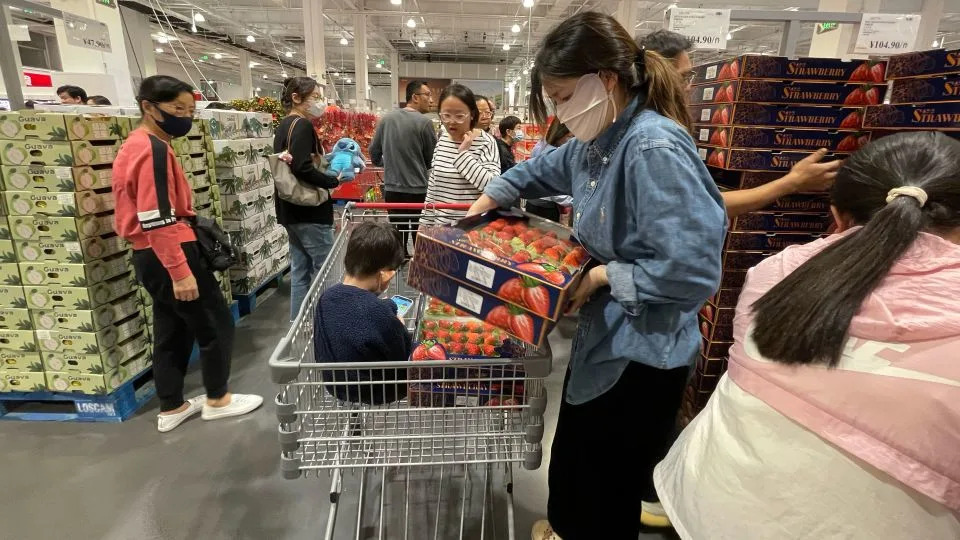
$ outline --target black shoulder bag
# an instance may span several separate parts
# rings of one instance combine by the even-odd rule
[[[236,251],[232,245],[229,237],[214,220],[203,216],[193,216],[188,219],[195,232],[200,252],[213,271],[224,271],[237,264]]]

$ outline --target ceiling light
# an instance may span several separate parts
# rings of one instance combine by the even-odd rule
[[[246,37],[246,41],[249,43],[254,43],[256,40],[254,36],[252,35],[247,35]]]
[[[157,53],[163,53],[164,51],[164,49],[159,47],[155,49],[156,54]]]
[[[346,77],[345,82],[349,84],[353,82],[352,81],[350,78],[347,78]]]
[[[503,50],[505,51],[509,51],[510,49],[510,44],[508,43],[504,43],[502,47]]]
[[[407,20],[406,25],[409,28],[415,28],[416,26],[416,22],[412,17]]]
[[[528,75],[529,73],[529,69],[524,69],[523,72],[524,75]]]
[[[534,5],[534,0],[523,0],[522,5],[526,8],[532,8]]]
[[[261,88],[260,87],[256,87],[255,90],[255,92],[260,92],[261,90]]]
[[[261,64],[258,62],[250,61],[248,65],[249,68],[252,68],[259,65]]]
[[[726,40],[732,40],[733,38],[733,34],[728,32],[726,35]]]
[[[167,36],[162,34],[161,35],[157,37],[157,39],[158,43],[162,44],[166,44],[169,40]]]
[[[342,37],[339,42],[340,44],[345,46],[349,44],[349,43],[347,39],[348,38]]]
[[[515,23],[511,28],[511,31],[514,33],[518,33],[522,30],[521,29],[520,25]]]
[[[191,33],[197,33],[197,29],[196,24],[192,23],[190,29]]]
[[[203,14],[201,13],[195,13],[193,17],[194,21],[202,23],[203,22],[205,22],[205,18]]]
[[[291,51],[287,51],[285,54],[285,57],[290,58],[292,58],[294,55],[295,54]]]
[[[218,53],[215,53],[214,55],[214,59],[219,60],[220,60],[223,58],[222,54]]]
[[[418,42],[417,45],[420,48],[425,48],[426,46],[426,45],[425,41],[422,40]]]
[[[403,0],[391,0],[391,4],[394,5],[401,5],[402,1]]]
[[[265,74],[263,74],[262,77],[264,80],[268,79],[268,76]]]
[[[936,48],[939,47],[940,43],[939,45],[938,39],[934,39],[931,45],[932,48]]]
[[[281,73],[281,77],[286,78],[288,77],[288,73],[286,71],[282,71]]]

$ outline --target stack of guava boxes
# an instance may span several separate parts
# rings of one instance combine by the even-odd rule
[[[273,136],[272,115],[265,113],[230,111],[203,111],[203,117],[209,120],[212,138],[216,181],[220,188],[224,227],[240,255],[238,264],[229,271],[232,291],[235,296],[253,295],[265,283],[275,278],[289,266],[288,238],[285,229],[277,224],[273,180],[267,156],[273,153]],[[241,312],[246,304],[241,301]]]

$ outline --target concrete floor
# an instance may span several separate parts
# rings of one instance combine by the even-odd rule
[[[153,402],[123,424],[43,423],[0,422],[0,487],[0,539],[23,540],[62,538],[117,540],[322,539],[329,509],[329,478],[285,480],[279,474],[279,450],[276,438],[277,423],[271,403],[277,387],[269,380],[266,358],[287,327],[288,291],[286,284],[239,324],[231,382],[234,391],[261,393],[268,400],[263,408],[244,418],[204,423],[198,416],[166,435],[155,431],[157,404]],[[554,370],[546,385],[552,401],[547,411],[543,466],[537,471],[515,470],[516,539],[527,539],[532,523],[546,514],[546,472],[561,383],[570,345],[561,328],[550,337],[556,356]],[[449,526],[433,529],[440,483],[436,474],[418,483],[425,488],[411,494],[411,538],[458,538],[462,471],[446,471],[445,489],[457,488],[441,506]],[[360,535],[355,535],[358,475],[347,477],[335,538],[377,538],[379,518],[379,476],[370,478]],[[464,538],[479,538],[480,477],[474,473],[467,503],[472,515],[464,523]],[[402,507],[388,502],[384,509],[384,539],[402,538]],[[497,538],[506,538],[503,486],[495,480],[492,488],[499,492],[484,527],[496,518]],[[404,476],[392,471],[387,482],[387,501],[403,493]],[[198,368],[187,377],[188,396],[202,392]],[[645,540],[675,537],[659,534],[643,535]]]

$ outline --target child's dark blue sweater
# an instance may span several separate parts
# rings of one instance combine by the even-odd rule
[[[397,317],[397,307],[391,300],[379,298],[372,292],[349,285],[337,284],[322,294],[317,305],[314,322],[314,349],[317,362],[396,362],[409,360],[412,349],[412,340],[404,325]],[[390,381],[406,379],[407,369],[379,369],[368,369],[325,371],[323,378],[327,381],[351,381],[359,384],[329,385],[327,390],[335,390],[334,395],[343,400],[373,404],[381,404],[402,399],[406,396],[406,384],[370,384],[370,381]]]

